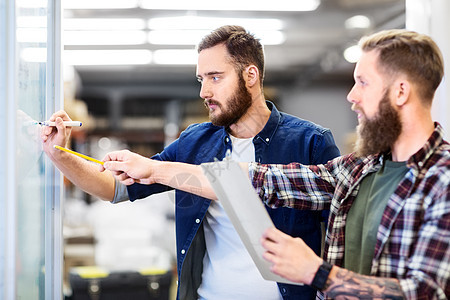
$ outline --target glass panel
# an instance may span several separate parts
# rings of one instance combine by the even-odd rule
[[[44,160],[40,138],[40,126],[35,123],[45,119],[46,95],[47,13],[46,1],[22,1],[16,1],[16,70],[17,74],[16,93],[17,112],[16,116],[17,124],[16,162],[17,204],[17,218],[16,287],[17,299],[45,299],[45,276],[44,272],[45,258],[45,175]]]

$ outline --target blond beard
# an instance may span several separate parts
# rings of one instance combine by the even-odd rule
[[[384,94],[379,104],[377,114],[372,120],[366,119],[361,122],[357,127],[357,138],[354,149],[355,153],[359,157],[364,157],[370,155],[389,152],[392,146],[396,141],[402,130],[402,126],[399,114],[395,108],[390,104],[389,93],[389,89],[386,89]]]

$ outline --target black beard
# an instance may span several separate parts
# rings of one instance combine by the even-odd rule
[[[402,126],[398,112],[395,109],[390,103],[389,94],[389,89],[387,89],[384,94],[382,99],[379,104],[377,114],[372,120],[366,119],[360,124],[357,127],[357,138],[355,146],[355,152],[358,157],[381,153],[385,153],[389,152],[392,146],[398,138],[402,130]]]
[[[222,105],[214,101],[212,101],[222,109],[222,113],[217,116],[212,116],[210,113],[210,120],[214,125],[219,126],[229,127],[230,125],[234,124],[244,115],[245,115],[252,104],[252,98],[245,85],[245,81],[243,79],[241,75],[239,79],[239,84],[234,94],[230,98],[228,102],[228,106],[226,110],[224,110]]]

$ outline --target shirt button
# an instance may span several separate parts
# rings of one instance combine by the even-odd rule
[[[266,138],[266,142],[269,142],[270,139],[268,138]]]
[[[418,164],[420,168],[421,167],[423,166],[423,162],[419,162]]]
[[[226,141],[227,142],[229,142],[229,138],[227,136]]]
[[[200,219],[196,219],[195,221],[197,224],[200,223]]]
[[[181,254],[185,254],[185,250],[183,248],[181,251]]]

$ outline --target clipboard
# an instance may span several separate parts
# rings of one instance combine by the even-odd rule
[[[263,203],[256,193],[247,175],[242,170],[237,162],[227,158],[222,161],[201,164],[202,169],[239,236],[259,271],[264,279],[278,282],[299,285],[304,285],[301,283],[293,282],[270,271],[271,264],[262,257],[265,251],[260,242],[261,237],[267,228],[275,227]]]

